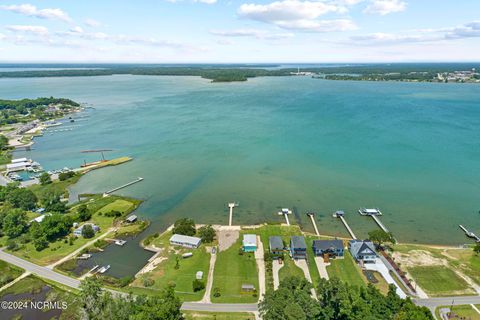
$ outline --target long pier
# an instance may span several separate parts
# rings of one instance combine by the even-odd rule
[[[310,218],[312,222],[315,232],[317,236],[320,236],[319,230],[318,230],[315,219],[314,218],[314,213],[312,212],[310,212],[306,214],[310,217]]]
[[[376,215],[371,215],[371,216],[378,225],[384,232],[388,233],[389,231]]]
[[[228,203],[229,211],[229,226],[232,226],[233,220],[233,208],[238,206],[240,204],[233,202],[232,203]]]
[[[337,211],[332,215],[335,217],[340,218],[340,219],[346,228],[352,238],[353,239],[357,239],[357,238],[353,231],[348,224],[345,218],[344,217],[344,211],[339,211],[341,210]]]
[[[104,195],[108,195],[114,192],[127,187],[134,184],[144,180],[143,178],[139,177],[137,179],[126,184],[120,186],[116,188],[110,190],[104,193]]]
[[[475,234],[472,232],[466,229],[463,225],[459,225],[460,228],[464,231],[467,236],[474,239],[478,242],[480,242],[480,237]]]

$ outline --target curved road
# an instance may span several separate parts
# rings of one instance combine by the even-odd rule
[[[8,253],[4,252],[3,249],[0,249],[0,259],[39,276],[59,283],[75,289],[79,289],[80,282],[79,280],[66,276],[46,267],[40,266],[37,265]],[[230,312],[254,312],[258,311],[257,304],[218,304],[210,303],[186,302],[182,306],[182,310],[197,311]],[[120,295],[126,294],[117,291],[109,290]]]

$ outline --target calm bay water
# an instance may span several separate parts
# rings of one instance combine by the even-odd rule
[[[480,86],[472,84],[449,84],[329,81],[300,77],[255,78],[243,83],[212,84],[203,79],[191,77],[109,76],[107,77],[0,79],[0,97],[9,99],[44,96],[64,97],[91,104],[96,109],[86,111],[78,121],[64,126],[72,131],[47,133],[37,140],[31,152],[21,153],[39,162],[47,169],[79,166],[84,161],[96,160],[99,155],[79,153],[86,149],[114,149],[107,157],[128,155],[135,159],[130,163],[89,173],[72,189],[72,193],[102,192],[141,176],[146,180],[119,192],[146,200],[137,213],[153,221],[150,232],[159,231],[179,217],[188,216],[199,222],[228,223],[227,201],[239,201],[241,206],[235,210],[234,222],[249,224],[282,220],[277,215],[278,207],[296,207],[300,224],[311,230],[305,211],[316,211],[321,233],[348,236],[340,222],[331,217],[332,212],[343,208],[353,229],[360,237],[376,227],[372,219],[357,215],[358,207],[379,207],[384,213],[382,220],[401,242],[456,244],[468,242],[457,225],[461,224],[480,232],[480,104]]]

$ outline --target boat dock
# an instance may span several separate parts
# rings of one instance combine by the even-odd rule
[[[348,224],[345,218],[344,217],[344,211],[337,211],[332,215],[335,217],[339,218],[342,222],[346,228],[352,238],[353,239],[357,239],[353,231]]]
[[[371,215],[371,216],[378,225],[384,232],[388,233],[389,231],[376,215]]]
[[[229,211],[229,226],[232,226],[233,220],[233,209],[234,207],[238,207],[239,205],[238,203],[232,202],[230,203],[228,203]]]
[[[315,219],[314,220],[315,213],[313,212],[309,212],[308,211],[307,216],[309,216],[312,222],[315,232],[317,236],[320,236],[319,230],[318,230]]]
[[[134,184],[144,180],[143,178],[139,177],[137,179],[130,182],[126,184],[120,186],[116,188],[110,190],[104,193],[104,195],[108,195],[114,192],[127,187]]]
[[[292,214],[292,210],[291,210],[287,208],[282,208],[281,211],[278,212],[279,215],[284,215],[286,222],[287,225],[290,226],[290,224],[288,216],[290,214]]]
[[[467,230],[463,225],[459,225],[460,228],[465,232],[466,236],[472,238],[476,240],[476,242],[480,242],[480,237],[476,235],[476,234],[471,231]]]

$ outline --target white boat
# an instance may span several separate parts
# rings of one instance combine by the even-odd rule
[[[122,246],[128,241],[122,240],[116,240],[115,243],[117,245]]]
[[[381,211],[377,208],[360,208],[358,212],[362,215],[366,216],[369,215],[382,215]]]
[[[101,268],[100,268],[98,272],[101,274],[102,274],[109,270],[110,269],[110,265],[106,265],[108,266],[105,266]]]

